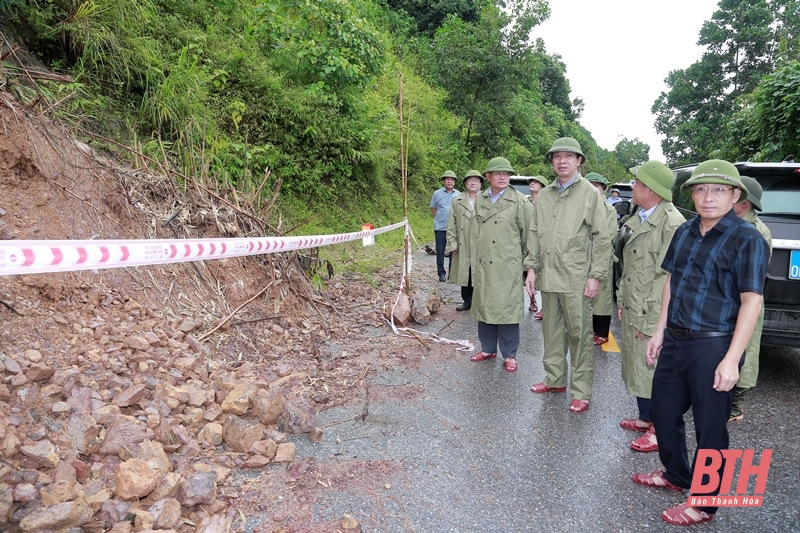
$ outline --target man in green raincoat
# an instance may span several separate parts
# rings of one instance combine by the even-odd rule
[[[557,178],[539,193],[536,208],[530,228],[529,249],[525,264],[527,269],[526,286],[529,296],[537,289],[541,290],[544,313],[543,325],[545,381],[532,385],[531,392],[566,392],[568,371],[567,364],[567,352],[569,348],[572,370],[570,411],[578,413],[587,410],[592,393],[594,367],[593,362],[592,300],[599,294],[601,284],[609,274],[613,233],[608,224],[604,198],[579,172],[579,166],[586,160],[579,144],[574,138],[560,138],[555,141],[546,155],[553,165]]]
[[[648,365],[646,359],[647,343],[655,332],[661,305],[661,296],[667,273],[660,267],[676,229],[686,221],[672,203],[673,172],[663,163],[656,161],[650,161],[633,169],[636,177],[633,187],[633,201],[640,209],[626,221],[624,226],[630,236],[625,243],[622,255],[623,269],[617,294],[618,316],[621,322],[622,340],[622,377],[628,393],[636,397],[639,417],[621,420],[620,427],[645,433],[629,445],[632,449],[642,452],[656,451],[658,446],[650,415],[650,399],[655,365]]]
[[[764,308],[763,304],[754,330],[746,349],[744,362],[740,372],[740,377],[734,389],[730,420],[741,420],[743,416],[743,399],[745,392],[756,385],[759,367],[760,340],[762,335],[764,316]],[[772,251],[772,238],[770,230],[758,217],[756,211],[762,211],[761,200],[763,189],[755,179],[748,176],[741,176],[742,183],[748,191],[748,198],[733,205],[738,216],[754,225],[759,232],[766,240],[769,246],[770,256]]]
[[[455,309],[462,312],[471,309],[474,288],[472,281],[472,271],[471,243],[477,230],[477,224],[473,223],[474,219],[474,206],[481,189],[484,179],[478,170],[469,170],[463,181],[465,192],[456,197],[451,204],[446,236],[446,243],[445,254],[451,256],[452,260],[450,272],[450,280],[461,287],[462,304]]]
[[[612,252],[608,275],[601,285],[600,294],[593,300],[593,320],[594,344],[600,346],[608,342],[613,304],[613,290],[612,285],[614,257]],[[596,187],[604,199],[606,199],[605,192],[609,185],[608,180],[597,172],[592,172],[586,175],[586,179]],[[613,234],[617,232],[617,212],[607,200],[603,202],[607,213],[608,224]]]
[[[478,334],[482,350],[470,358],[474,363],[497,358],[498,347],[505,361],[503,366],[507,372],[515,372],[518,368],[516,355],[519,344],[519,324],[524,320],[524,300],[522,276],[523,262],[527,254],[527,243],[533,208],[525,196],[509,185],[511,177],[515,172],[506,158],[496,157],[488,162],[484,175],[489,183],[489,189],[478,195],[475,206],[475,221],[478,229],[471,254],[474,258],[473,267],[474,290],[471,317],[478,321]]]

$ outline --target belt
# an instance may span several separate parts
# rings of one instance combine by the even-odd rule
[[[716,337],[732,336],[734,332],[710,331],[695,331],[670,327],[667,328],[674,337],[680,340],[694,339]]]

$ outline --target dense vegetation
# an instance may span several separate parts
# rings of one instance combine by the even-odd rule
[[[0,0],[0,28],[7,39],[21,42],[51,70],[71,76],[71,81],[41,80],[33,87],[23,75],[9,76],[8,87],[25,103],[44,101],[66,123],[127,144],[182,173],[224,189],[258,190],[268,168],[271,177],[261,189],[268,195],[275,180],[282,179],[281,200],[273,216],[282,218],[284,228],[311,219],[303,231],[351,230],[365,220],[381,225],[403,218],[400,197],[400,74],[403,81],[403,115],[408,137],[409,217],[423,239],[431,231],[426,206],[443,170],[482,169],[488,159],[503,154],[521,174],[552,173],[543,157],[555,137],[576,136],[588,157],[587,171],[599,171],[613,181],[629,180],[628,168],[646,161],[649,147],[637,138],[621,140],[612,152],[599,147],[580,121],[583,102],[571,98],[566,68],[559,56],[547,53],[545,43],[529,41],[530,30],[550,15],[547,0],[259,0]],[[797,0],[747,1],[722,0],[719,13],[705,26],[701,39],[710,49],[701,62],[716,65],[695,81],[692,68],[670,74],[670,93],[662,95],[654,108],[660,130],[668,136],[663,146],[672,163],[707,155],[772,157],[798,145],[798,105],[797,24]],[[767,49],[756,48],[751,26],[769,29],[768,35],[758,37]],[[18,75],[21,64],[7,57],[3,70]],[[710,72],[720,76],[720,84],[704,83]]]
[[[705,22],[700,32],[698,43],[706,48],[702,58],[686,69],[670,72],[666,80],[669,91],[660,95],[652,109],[656,117],[656,130],[665,136],[662,149],[669,162],[675,164],[696,162],[712,157],[734,160],[779,161],[790,155],[800,158],[800,7],[799,0],[721,0],[710,21]]]

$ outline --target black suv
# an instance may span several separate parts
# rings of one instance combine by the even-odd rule
[[[764,295],[765,317],[761,343],[767,345],[800,347],[800,162],[763,163],[740,162],[734,164],[740,174],[752,177],[763,187],[762,205],[763,209],[758,215],[772,233],[772,254],[769,265]],[[695,215],[693,200],[680,192],[680,188],[690,176],[696,165],[685,165],[673,169],[676,179],[673,189],[673,202],[688,219]]]

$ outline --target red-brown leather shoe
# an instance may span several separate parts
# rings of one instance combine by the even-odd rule
[[[547,386],[544,382],[536,383],[530,387],[530,391],[536,393],[543,393],[554,392],[561,393],[566,392],[566,387],[551,387]]]
[[[570,412],[578,413],[583,412],[587,410],[589,406],[589,401],[577,399],[573,399],[570,404],[569,408]]]
[[[658,450],[658,442],[652,442],[650,437],[655,435],[655,430],[651,428],[639,438],[635,440],[630,444],[630,448],[636,451],[643,452],[652,452]]]
[[[482,351],[477,353],[470,357],[470,361],[475,362],[480,362],[491,359],[495,359],[498,355],[495,353],[487,353]]]
[[[518,368],[517,362],[515,358],[506,358],[504,362],[504,367],[506,371],[511,372],[516,372]]]
[[[600,346],[608,342],[608,337],[601,337],[597,335],[594,335],[594,345],[599,346]]]
[[[533,318],[536,320],[541,320],[543,319],[542,310],[540,310],[534,314]]]
[[[690,506],[685,502],[677,506],[668,509],[662,512],[661,518],[669,524],[683,526],[693,525],[710,521],[714,519],[714,514],[710,514],[702,511],[694,507]]]
[[[651,422],[647,422],[647,426],[640,426],[638,423],[640,419],[624,419],[619,423],[620,427],[630,430],[637,431],[646,432],[650,430],[653,426]]]
[[[535,299],[531,299],[531,302],[529,306],[528,310],[532,312],[536,312],[538,311],[538,307],[536,302]]]
[[[657,470],[650,474],[636,474],[632,476],[632,480],[636,483],[648,487],[661,488],[677,492],[683,492],[682,488],[672,483],[665,478],[662,471]]]

